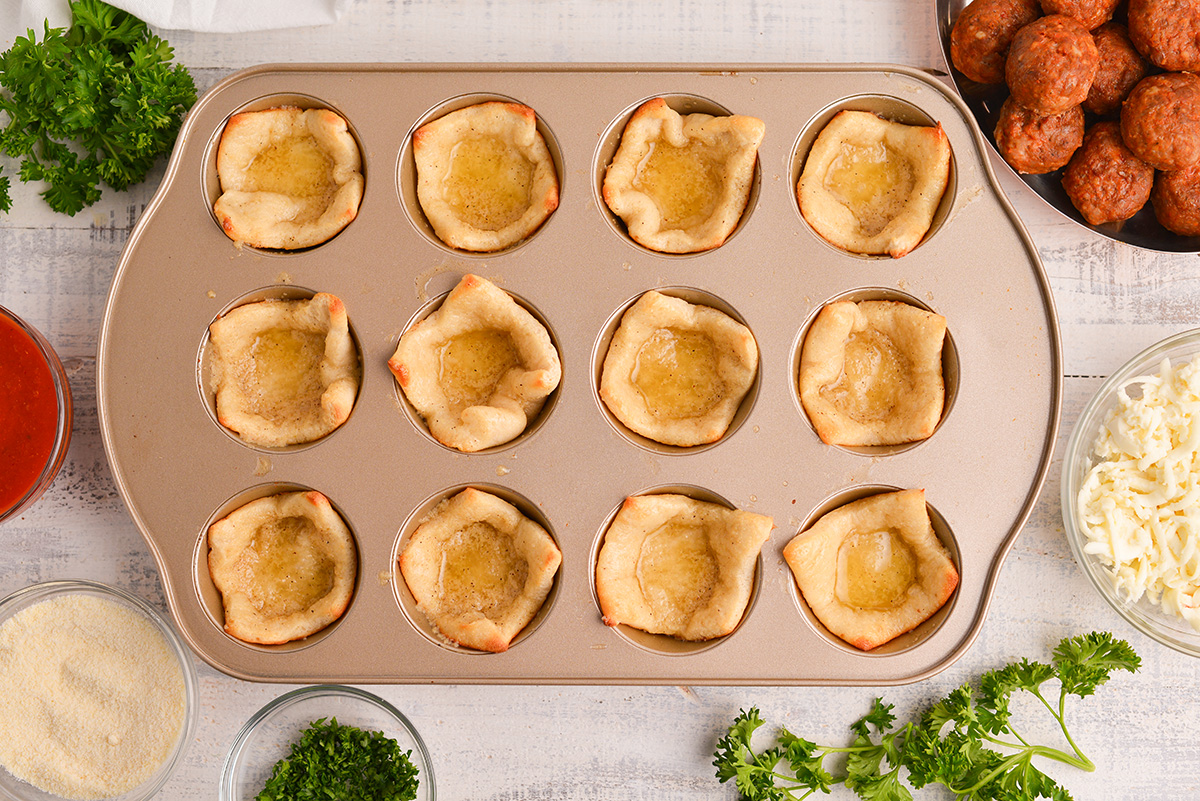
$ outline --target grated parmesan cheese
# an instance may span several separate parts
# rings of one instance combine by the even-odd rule
[[[1180,617],[1200,632],[1200,353],[1190,360],[1176,368],[1164,357],[1157,375],[1132,378],[1117,389],[1118,404],[1106,420],[1092,450],[1098,462],[1086,476],[1078,496],[1079,520],[1088,540],[1083,552],[1097,556],[1108,570],[1115,590],[1132,603],[1144,597],[1167,613]],[[1131,397],[1126,389],[1140,384],[1141,397]]]
[[[121,795],[148,780],[167,759],[184,725],[185,685],[181,667],[158,629],[139,614],[116,602],[90,596],[66,595],[32,604],[0,625],[0,762],[14,777],[66,799],[98,799]]]

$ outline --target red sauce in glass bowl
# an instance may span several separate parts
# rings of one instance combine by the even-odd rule
[[[0,312],[0,463],[6,468],[0,471],[0,520],[25,500],[32,490],[43,490],[53,475],[47,475],[48,468],[54,471],[60,466],[70,422],[61,442],[59,436],[61,409],[55,380],[47,355],[30,334],[5,313]]]

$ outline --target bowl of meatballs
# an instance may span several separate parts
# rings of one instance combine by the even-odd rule
[[[939,32],[953,83],[998,154],[1018,176],[1054,209],[1103,236],[1148,250],[1200,253],[1200,0],[937,0]]]

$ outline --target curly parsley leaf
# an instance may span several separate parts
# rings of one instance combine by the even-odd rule
[[[418,770],[410,761],[411,751],[401,753],[398,742],[378,731],[368,731],[322,718],[311,723],[292,746],[289,756],[277,762],[263,789],[256,797],[256,801],[297,801],[301,799],[339,799],[343,801],[414,801],[419,783]]]
[[[1071,795],[1037,766],[1034,760],[1049,759],[1090,771],[1095,767],[1072,740],[1063,715],[1067,696],[1088,697],[1117,670],[1136,672],[1141,661],[1128,644],[1105,632],[1063,639],[1053,653],[1052,665],[1024,660],[981,675],[978,690],[967,683],[930,705],[917,719],[894,729],[893,707],[876,699],[870,712],[851,726],[854,738],[850,746],[838,748],[817,745],[781,729],[776,746],[756,754],[750,742],[751,734],[765,724],[756,708],[740,714],[716,751],[714,764],[719,782],[736,777],[739,796],[750,801],[799,801],[818,791],[824,793],[841,783],[866,801],[912,801],[908,786],[918,789],[930,784],[941,784],[963,801],[1029,801],[1040,798],[1056,801],[1071,801]],[[1015,692],[1030,693],[1058,722],[1070,751],[1027,741],[1015,726],[1009,702]],[[830,754],[846,754],[844,771],[836,774],[823,765]],[[1057,704],[1042,694],[1046,685],[1058,684]],[[777,770],[780,762],[788,764],[785,771]]]
[[[0,151],[20,162],[18,177],[22,182],[45,181],[49,187],[41,193],[52,210],[72,215],[101,198],[101,183],[119,191],[144,179],[159,157],[170,151],[185,113],[196,100],[195,84],[184,66],[171,63],[173,51],[167,42],[152,34],[142,20],[97,0],[73,0],[71,29],[52,28],[46,23],[40,43],[32,28],[0,56]],[[0,210],[10,210],[9,177],[0,175]]]

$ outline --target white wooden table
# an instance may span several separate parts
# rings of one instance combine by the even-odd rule
[[[982,672],[1023,656],[1044,660],[1060,638],[1102,628],[1128,639],[1145,660],[1137,677],[1122,675],[1068,713],[1075,738],[1099,767],[1091,775],[1066,767],[1049,769],[1078,799],[1194,799],[1200,796],[1200,661],[1159,646],[1128,626],[1096,596],[1069,554],[1060,517],[1057,457],[1030,520],[1006,560],[988,617],[971,651],[944,672],[917,684],[884,688],[803,688],[584,686],[372,686],[414,720],[431,753],[443,799],[732,799],[732,788],[716,784],[710,763],[715,742],[741,706],[759,705],[765,718],[820,742],[847,742],[848,728],[880,694],[906,715]],[[886,62],[941,68],[932,0],[746,0],[724,4],[657,0],[359,0],[336,26],[236,35],[166,32],[180,60],[191,69],[202,91],[235,69],[270,61],[559,62]],[[116,584],[165,608],[158,576],[151,555],[116,492],[100,441],[95,404],[95,359],[98,331],[113,270],[134,222],[154,190],[162,171],[125,194],[108,192],[98,205],[72,218],[54,216],[30,193],[18,191],[16,210],[0,219],[0,300],[47,334],[66,362],[76,403],[75,433],[65,469],[43,499],[23,516],[0,527],[0,595],[43,580],[76,577]],[[1200,321],[1200,259],[1193,255],[1157,255],[1110,242],[1065,221],[996,163],[1003,184],[1039,249],[1056,298],[1063,340],[1065,380],[1061,429],[1055,454],[1060,454],[1081,407],[1106,375],[1139,349]],[[160,796],[172,799],[213,798],[226,748],[251,712],[290,687],[229,679],[197,660],[201,681],[201,716],[185,762]],[[1039,719],[1031,735],[1052,737],[1051,727]],[[918,798],[949,797],[927,789]]]

